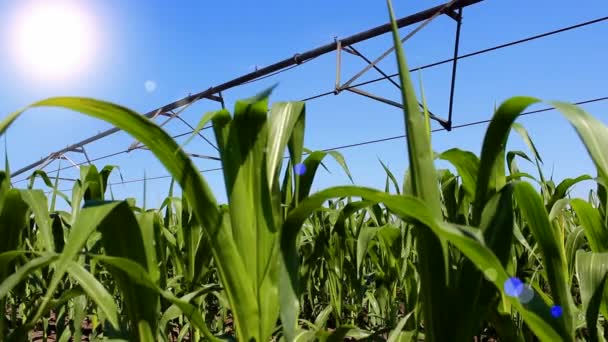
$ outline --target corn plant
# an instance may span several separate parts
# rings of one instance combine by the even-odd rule
[[[33,330],[46,339],[51,330],[62,341],[87,335],[91,338],[138,341],[228,340],[255,341],[318,341],[361,340],[396,341],[470,341],[476,338],[495,337],[513,341],[604,340],[608,301],[605,283],[608,272],[608,203],[606,192],[608,130],[605,125],[576,106],[561,102],[549,102],[570,121],[593,161],[597,174],[556,181],[542,173],[543,160],[528,132],[515,120],[529,107],[541,101],[531,97],[513,97],[496,108],[478,154],[454,148],[437,154],[432,148],[428,110],[419,107],[389,0],[388,3],[404,105],[403,115],[409,167],[401,183],[383,162],[387,182],[383,190],[350,185],[333,187],[311,194],[313,180],[326,157],[333,157],[347,175],[351,174],[343,157],[337,152],[310,151],[304,147],[305,105],[300,102],[279,102],[269,106],[271,89],[236,103],[233,112],[222,110],[205,114],[194,133],[211,123],[220,154],[228,203],[219,204],[207,183],[179,144],[155,123],[120,105],[88,98],[59,97],[42,100],[12,114],[0,123],[1,134],[29,107],[61,107],[107,121],[130,134],[151,151],[174,177],[166,198],[157,210],[129,199],[115,200],[108,179],[118,167],[83,166],[69,196],[58,190],[59,177],[35,170],[26,189],[12,188],[8,161],[0,177],[0,264],[0,337],[11,342],[33,339]],[[568,190],[583,181],[597,184],[587,200],[568,197]],[[523,138],[529,152],[505,150],[511,131]],[[536,176],[521,171],[518,162],[532,163]],[[450,163],[450,169],[436,169],[437,159]],[[51,195],[33,187],[38,178]],[[64,201],[69,210],[57,210],[57,201]],[[181,196],[175,196],[174,186],[182,188]]]

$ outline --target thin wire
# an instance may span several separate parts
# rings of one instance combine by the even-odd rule
[[[388,141],[402,139],[407,137],[407,135],[399,135],[397,136],[393,136],[351,144],[337,146],[320,150],[324,152],[330,151],[341,150],[348,148],[357,147],[375,144]],[[142,178],[134,179],[122,182],[110,183],[110,185],[119,185],[123,184],[141,182],[149,180],[172,178],[170,174],[161,176]],[[492,119],[488,119],[484,120],[480,120],[452,126],[452,130],[489,123]],[[595,103],[604,101],[608,101],[608,96],[602,97],[576,102],[572,104],[578,106],[591,103]],[[554,106],[521,113],[520,116],[526,116],[538,114],[549,111],[555,110]],[[220,168],[202,170],[199,172],[204,173],[222,170],[221,166]],[[431,132],[445,131],[445,128],[441,127],[442,128],[433,129]],[[70,190],[66,190],[61,190],[62,192]]]
[[[141,182],[151,180],[155,180],[171,178],[173,177],[170,175],[161,175],[163,176],[145,177],[147,178],[138,179],[134,179],[125,181],[108,183],[108,186],[124,185],[125,184]],[[221,168],[213,168],[211,169],[199,170],[200,173],[206,173],[210,172],[219,171],[223,169]],[[62,190],[58,190],[61,192],[66,192],[72,190],[70,189],[66,189]],[[53,192],[51,191],[47,191],[47,194]],[[68,180],[70,179],[65,179]]]

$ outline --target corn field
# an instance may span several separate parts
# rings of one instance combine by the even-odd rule
[[[598,174],[556,181],[542,174],[542,157],[524,127],[515,121],[521,113],[541,100],[529,97],[513,97],[496,108],[478,154],[457,149],[436,153],[432,147],[428,112],[419,106],[389,2],[402,94],[409,170],[399,179],[386,166],[386,188],[376,189],[347,185],[310,192],[318,169],[326,158],[334,158],[349,176],[348,164],[338,152],[308,151],[304,146],[306,107],[302,102],[269,102],[271,89],[236,103],[232,112],[224,110],[204,114],[196,130],[212,124],[221,159],[228,203],[219,204],[207,183],[182,148],[155,123],[122,106],[88,98],[60,97],[45,99],[28,107],[55,107],[73,110],[105,121],[121,129],[150,149],[174,178],[166,198],[159,209],[140,208],[132,199],[116,200],[106,190],[114,167],[83,166],[69,196],[58,189],[58,179],[39,170],[32,174],[27,189],[12,188],[8,161],[0,179],[0,341],[349,341],[359,340],[374,341],[605,341],[608,295],[605,284],[608,272],[608,153],[608,127],[580,108],[563,102],[549,102],[570,122],[595,165]],[[571,198],[568,190],[581,181],[597,184],[587,199]],[[512,130],[519,134],[529,147],[529,151],[507,151],[505,145]],[[8,115],[0,124],[1,134],[28,108]],[[517,163],[531,163],[538,168],[536,176],[521,172]],[[453,169],[436,169],[435,160],[449,161]],[[35,179],[42,180],[47,188],[33,189]],[[67,204],[68,210],[57,210],[59,201]]]

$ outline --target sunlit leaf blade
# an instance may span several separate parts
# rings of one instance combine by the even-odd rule
[[[521,124],[517,123],[513,123],[512,127],[520,136],[533,153],[535,159],[542,163],[542,159],[541,156],[532,140],[527,130]]]
[[[193,305],[184,300],[177,298],[169,292],[161,289],[155,284],[149,276],[148,271],[143,268],[140,264],[132,260],[120,257],[114,257],[102,255],[95,255],[94,258],[120,270],[126,274],[135,283],[155,291],[175,305],[187,316],[191,323],[201,330],[207,339],[211,341],[220,341],[222,340],[212,335],[208,329],[200,311],[196,309]]]
[[[387,342],[394,342],[403,341],[399,338],[403,335],[402,331],[405,326],[405,325],[410,318],[413,314],[414,312],[412,311],[401,319],[397,325],[390,333],[388,337]]]
[[[581,108],[564,102],[554,101],[550,103],[561,112],[569,121],[574,128],[581,139],[596,167],[599,175],[604,181],[608,180],[608,156],[605,152],[608,145],[608,127],[597,119],[590,115]]]
[[[300,130],[304,130],[305,110],[305,104],[302,102],[281,102],[274,103],[270,110],[269,117],[269,130],[268,143],[266,148],[267,160],[268,183],[272,185],[278,179],[278,173],[281,169],[283,156],[294,131]],[[302,151],[295,152],[301,155]]]
[[[397,194],[400,194],[401,192],[398,182],[394,175],[390,170],[386,164],[380,160],[379,160],[388,178],[392,183],[394,187]]]
[[[420,111],[419,106],[409,73],[409,69],[398,33],[398,29],[390,0],[387,0],[392,29],[392,34],[397,60],[404,112],[405,130],[407,138],[407,144],[412,191],[415,196],[422,199],[436,218],[442,217],[440,194],[436,182],[436,173],[430,138],[425,119]],[[446,254],[447,246],[435,235],[429,231],[421,230],[417,237],[417,250],[419,259],[419,269],[425,320],[425,330],[429,341],[443,341],[448,339],[447,335],[452,321],[449,317],[448,310],[441,310],[442,304],[446,302]]]
[[[68,273],[77,281],[87,294],[98,306],[104,313],[109,321],[115,328],[119,328],[118,313],[118,309],[113,297],[97,279],[83,268],[82,266],[73,261],[69,263],[68,269]]]
[[[33,212],[37,228],[39,229],[42,238],[41,240],[45,249],[50,252],[55,251],[55,242],[53,236],[48,209],[47,208],[47,199],[44,193],[39,190],[21,190],[22,199],[29,207]]]
[[[247,336],[256,336],[258,324],[244,317],[256,317],[256,305],[252,290],[248,288],[242,280],[245,268],[230,233],[230,226],[221,223],[219,209],[210,189],[193,163],[170,136],[150,120],[124,107],[107,102],[87,98],[65,97],[56,97],[37,102],[27,107],[57,107],[71,109],[96,118],[102,119],[129,133],[133,137],[149,148],[170,173],[178,182],[193,208],[194,213],[206,232],[212,239],[211,244],[214,257],[218,264],[218,268],[222,282],[226,285],[228,297],[231,303],[240,303],[233,306],[235,320],[241,323],[236,325],[238,335],[242,337]],[[0,123],[0,133],[4,132],[25,109],[11,114]],[[59,279],[53,279],[49,289],[53,292]],[[64,251],[62,255],[70,255]],[[47,297],[52,294],[47,293]]]
[[[28,220],[27,215],[29,208],[27,204],[23,199],[21,190],[11,189],[2,194],[3,201],[0,213],[0,253],[10,252],[11,251],[21,249],[22,241],[22,237],[26,229]],[[0,268],[0,281],[3,281],[10,273],[10,264],[6,264],[3,268]]]
[[[454,299],[458,307],[470,305],[471,309],[454,318],[459,323],[454,334],[456,340],[464,340],[472,338],[476,333],[487,309],[482,303],[491,303],[498,292],[495,287],[486,279],[488,274],[495,274],[493,269],[480,271],[472,261],[466,259],[459,274],[459,297]],[[512,202],[513,187],[507,186],[489,200],[482,214],[480,226],[486,245],[490,249],[500,262],[502,267],[506,267],[510,255],[514,232],[514,218]]]
[[[12,289],[24,280],[31,273],[39,269],[48,265],[52,262],[58,259],[58,255],[46,255],[31,260],[25,264],[19,267],[17,271],[12,274],[4,279],[0,285],[0,299],[4,298]]]
[[[64,276],[70,264],[82,249],[91,233],[98,227],[99,223],[117,207],[119,203],[110,203],[82,209],[80,214],[74,225],[64,248],[55,264],[55,270],[47,288],[46,293],[34,317],[34,321],[41,317],[47,309],[47,306]]]
[[[475,196],[476,190],[477,176],[479,168],[479,158],[473,153],[454,148],[444,152],[439,155],[439,158],[450,162],[457,170],[458,174],[462,180],[463,187],[472,200]]]
[[[600,296],[596,291],[601,293],[601,301],[600,310],[605,317],[608,313],[608,292],[605,287],[600,287],[608,271],[608,253],[602,253],[586,252],[580,249],[576,255],[576,269],[578,280],[580,287],[580,292],[583,312],[590,313],[589,310],[594,311],[596,308],[590,307],[598,304],[591,302],[599,300],[594,296]],[[595,328],[595,320],[592,327],[587,326],[591,329]]]
[[[271,334],[279,314],[277,279],[278,266],[276,256],[278,252],[277,233],[280,213],[278,192],[274,197],[270,194],[271,187],[269,183],[267,167],[272,166],[267,163],[269,130],[268,115],[268,98],[258,97],[256,101],[250,100],[238,101],[235,106],[234,117],[230,122],[226,117],[224,122],[215,124],[220,148],[229,206],[229,219],[233,237],[246,271],[241,277],[241,286],[248,286],[253,293],[256,304],[255,313],[245,318],[249,327],[255,329],[256,339],[267,340]],[[288,139],[279,139],[284,145]]]
[[[582,175],[575,178],[567,178],[560,182],[556,188],[547,205],[549,211],[557,201],[561,199],[565,198],[569,190],[575,185],[580,182],[587,180],[591,180],[593,178],[588,175]]]
[[[603,223],[598,210],[592,207],[589,203],[579,199],[570,199],[570,204],[576,213],[579,223],[584,230],[588,242],[590,247],[593,252],[608,252],[608,231]]]
[[[578,227],[568,234],[565,246],[565,249],[568,266],[568,271],[570,284],[572,284],[572,280],[575,275],[576,257],[577,252],[586,244],[585,237],[584,229],[582,227]]]
[[[567,276],[568,269],[565,254],[563,242],[560,236],[551,224],[541,198],[530,184],[521,182],[515,184],[515,197],[522,214],[540,247],[541,252],[544,260],[549,284],[553,295],[554,302],[562,308],[563,312],[562,318],[566,331],[573,335],[574,304],[570,293],[569,282]],[[573,336],[568,336],[570,340]]]
[[[496,167],[504,162],[503,155],[512,124],[521,113],[532,104],[539,102],[539,100],[531,97],[515,97],[509,99],[502,103],[496,111],[487,129],[482,146],[480,161],[480,166],[477,178],[477,185],[473,215],[473,224],[477,224],[480,220],[483,209],[487,200],[498,190],[496,180],[492,177]]]
[[[590,336],[590,341],[598,341],[598,335],[597,322],[600,309],[600,305],[602,304],[603,297],[607,276],[608,278],[608,272],[604,274],[592,295],[592,296],[587,304],[587,310],[585,314],[585,317]]]
[[[297,234],[300,230],[305,219],[327,200],[347,196],[363,197],[367,199],[383,203],[392,211],[403,219],[410,222],[419,222],[454,245],[473,261],[480,270],[494,269],[497,273],[492,282],[497,289],[504,293],[503,285],[509,277],[500,262],[493,253],[483,242],[483,237],[474,234],[470,228],[464,230],[458,226],[452,225],[435,218],[423,202],[417,198],[391,195],[368,188],[344,186],[326,189],[311,196],[302,202],[298,208],[294,209],[285,221],[281,243],[282,257],[288,270],[297,270],[298,257],[294,246]],[[517,298],[505,296],[506,300],[518,310],[528,325],[540,339],[548,341],[560,340],[569,334],[560,321],[552,318],[547,304],[540,300],[538,296],[528,304],[522,304]],[[290,281],[284,285],[290,284],[293,298],[298,298],[295,285],[297,281],[297,273],[289,273]]]
[[[113,210],[100,221],[98,228],[102,235],[102,242],[105,253],[109,256],[122,257],[132,260],[146,270],[152,279],[158,279],[158,270],[154,259],[150,260],[153,251],[152,240],[144,240],[141,228],[145,231],[151,228],[146,223],[145,214],[143,219],[145,226],[141,227],[126,202],[120,202]],[[121,271],[110,269],[111,274],[119,286],[123,300],[124,309],[131,324],[138,326],[145,323],[146,328],[143,333],[148,334],[148,328],[156,335],[157,323],[160,307],[159,299],[156,291],[134,284],[128,276]],[[138,339],[143,338],[136,329],[132,329],[132,339]],[[147,263],[152,261],[151,266]]]

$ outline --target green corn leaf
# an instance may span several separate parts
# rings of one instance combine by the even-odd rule
[[[386,164],[380,160],[379,160],[384,170],[387,175],[387,183],[390,178],[390,180],[394,187],[397,194],[400,194],[400,188],[398,184],[398,182],[394,175],[390,170]],[[387,188],[387,193],[388,191],[388,186]]]
[[[547,205],[547,209],[550,210],[557,201],[566,197],[568,191],[575,185],[580,182],[587,180],[591,180],[593,178],[588,175],[582,175],[575,178],[567,178],[558,184]]]
[[[47,255],[36,258],[29,261],[25,264],[21,266],[13,273],[9,276],[3,279],[2,283],[0,283],[0,299],[3,299],[14,287],[18,285],[28,277],[31,273],[36,271],[48,265],[59,258],[57,255]]]
[[[152,280],[149,276],[149,272],[138,263],[132,260],[126,258],[101,255],[92,255],[93,258],[118,269],[125,273],[134,283],[155,291],[173,304],[177,306],[193,325],[200,329],[207,339],[211,341],[220,341],[222,340],[212,335],[208,329],[204,319],[200,311],[196,307],[184,300],[178,298],[169,292],[159,288]]]
[[[387,342],[396,342],[400,341],[400,336],[402,335],[402,331],[405,326],[405,325],[410,318],[414,312],[415,311],[412,311],[401,319],[395,328],[391,332],[388,337]]]
[[[113,297],[99,281],[91,274],[85,270],[82,266],[72,260],[68,266],[68,272],[80,285],[85,292],[97,305],[101,309],[108,320],[115,328],[119,328],[118,313],[118,309]]]
[[[491,303],[498,292],[495,287],[485,279],[487,275],[480,271],[472,261],[466,260],[459,275],[460,282],[458,286],[459,298],[455,299],[458,307],[469,305],[472,307],[455,319],[459,322],[454,333],[455,340],[467,340],[475,336],[479,325],[483,320],[484,313],[488,309],[481,303]],[[512,186],[507,186],[490,199],[483,212],[480,227],[486,244],[498,259],[503,267],[506,267],[510,255],[514,228],[514,217],[512,203],[513,190]]]
[[[230,226],[222,223],[216,201],[206,183],[193,163],[170,136],[150,120],[124,107],[110,103],[87,98],[65,97],[56,97],[36,102],[22,110],[12,113],[0,123],[0,133],[4,133],[19,115],[29,107],[55,107],[71,109],[106,121],[127,132],[151,150],[177,181],[191,204],[199,222],[211,238],[212,252],[216,261],[222,283],[226,285],[226,290],[230,302],[237,305],[231,305],[234,309],[233,314],[237,323],[235,326],[238,336],[247,340],[247,336],[256,337],[259,325],[252,317],[257,317],[257,305],[252,290],[243,279],[245,267],[230,233]],[[82,187],[76,182],[72,198],[81,198]],[[78,201],[72,201],[74,218],[76,219],[79,208]],[[52,279],[50,290],[54,291],[59,279]],[[62,256],[67,254],[64,249]],[[51,296],[47,291],[47,297]]]
[[[297,290],[297,272],[298,257],[295,245],[297,235],[300,230],[305,219],[327,200],[346,196],[363,197],[367,199],[383,203],[392,211],[403,219],[409,222],[418,222],[453,244],[464,254],[475,263],[479,270],[494,270],[496,274],[492,281],[495,287],[504,294],[503,286],[509,277],[495,254],[484,244],[482,235],[476,234],[476,230],[446,223],[434,217],[427,207],[425,203],[418,199],[408,196],[395,196],[371,189],[351,186],[329,188],[310,196],[291,212],[284,224],[281,240],[281,253],[288,277],[283,285],[292,291],[291,297],[296,301],[299,296]],[[531,302],[527,304],[523,304],[516,298],[505,296],[506,301],[518,310],[528,325],[541,340],[546,341],[560,340],[564,338],[568,339],[569,333],[561,322],[551,317],[549,306],[536,294]]]
[[[62,252],[55,263],[55,270],[46,290],[46,294],[42,299],[41,303],[32,320],[35,321],[42,316],[47,309],[47,307],[56,290],[67,271],[68,267],[85,245],[87,240],[91,234],[103,220],[107,216],[118,206],[118,203],[111,203],[85,208],[81,211],[78,218],[72,228],[67,242]]]
[[[563,322],[572,340],[573,328],[574,306],[568,285],[569,283],[567,274],[568,270],[562,238],[553,227],[539,195],[529,183],[515,183],[515,197],[522,214],[540,247],[546,269],[548,280],[555,303],[561,306],[563,310]]]
[[[160,271],[158,266],[157,251],[155,244],[159,243],[156,239],[156,232],[161,229],[157,225],[157,214],[154,212],[146,212],[136,217],[139,226],[140,234],[133,230],[134,237],[123,237],[129,241],[134,238],[140,237],[142,242],[138,257],[141,261],[141,251],[145,256],[145,263],[150,273],[150,277],[157,283],[160,279]],[[140,246],[139,242],[132,245],[134,249]],[[124,235],[125,225],[122,227]]]
[[[3,236],[0,240],[0,252],[7,252],[18,248],[21,242],[21,237],[26,227],[27,213],[29,209],[27,203],[23,201],[22,191],[15,189],[9,189],[3,196],[4,199],[0,214],[0,236]]]
[[[594,252],[608,252],[608,232],[605,225],[603,223],[599,211],[591,206],[591,204],[580,199],[570,199],[570,204],[576,213],[577,217],[582,228],[583,228],[591,249]]]
[[[72,337],[74,341],[82,341],[82,331],[81,327],[83,322],[86,315],[85,311],[87,304],[87,299],[85,295],[77,297],[73,300],[74,308],[74,313],[72,318],[74,325],[74,333]]]
[[[596,325],[597,321],[597,311],[601,311],[605,317],[608,313],[608,292],[605,286],[605,279],[608,272],[608,253],[601,253],[587,252],[579,250],[576,255],[576,269],[580,290],[582,305],[582,310],[586,313],[587,325],[587,329],[597,331]]]
[[[305,104],[302,102],[280,102],[273,104],[270,110],[269,119],[269,128],[268,143],[266,148],[267,160],[267,177],[269,184],[278,186],[278,174],[281,168],[283,156],[288,145],[294,134],[303,136],[300,131],[304,132],[305,118]],[[295,148],[294,152],[299,158],[302,154],[302,148],[300,144],[299,148]],[[294,162],[299,163],[299,159]]]
[[[153,213],[143,214],[140,219],[144,226],[140,226],[127,202],[122,201],[114,209],[99,222],[98,229],[102,235],[102,242],[105,252],[109,256],[122,257],[127,258],[137,263],[149,272],[149,276],[154,282],[158,281],[159,274],[154,254],[155,249],[152,244],[153,240],[144,240],[145,235],[154,236],[149,231],[153,229],[151,221]],[[122,272],[110,268],[110,272],[119,286],[123,300],[124,309],[131,324],[138,326],[144,322],[145,334],[149,328],[156,335],[158,315],[160,310],[158,294],[153,290],[135,284]],[[134,341],[144,337],[139,335],[139,330],[132,329],[131,333]]]
[[[569,281],[569,285],[572,285],[572,280],[575,274],[576,256],[578,250],[583,248],[584,244],[586,243],[584,230],[582,227],[578,227],[568,234],[565,246],[565,249],[568,266]]]
[[[404,111],[405,131],[407,138],[407,144],[411,182],[413,194],[423,200],[430,209],[434,216],[438,218],[442,217],[440,194],[436,181],[437,174],[433,163],[434,157],[426,121],[419,108],[419,104],[410,77],[408,65],[402,47],[395,18],[390,0],[387,1],[400,79],[402,100]],[[447,333],[451,330],[450,325],[452,321],[449,317],[449,310],[439,310],[446,301],[446,283],[447,265],[446,244],[430,232],[422,229],[417,238],[417,249],[419,260],[419,269],[425,320],[425,328],[428,332],[427,337],[429,341],[443,341],[448,339]]]
[[[241,277],[242,286],[248,286],[254,295],[256,313],[245,318],[247,325],[255,330],[256,339],[267,340],[271,334],[279,314],[278,295],[278,267],[277,260],[278,246],[277,233],[280,222],[280,199],[279,192],[272,194],[268,176],[272,174],[265,168],[277,166],[267,164],[269,125],[267,118],[268,98],[259,98],[254,101],[250,100],[238,101],[235,106],[234,117],[231,121],[229,117],[214,119],[214,126],[220,149],[228,199],[229,221],[234,239],[246,271]],[[274,138],[286,145],[288,139]]]
[[[42,238],[41,240],[46,251],[53,252],[55,251],[55,243],[50,222],[49,213],[47,207],[47,199],[43,191],[37,190],[21,190],[22,199],[29,206],[33,213],[36,225]]]
[[[522,125],[518,123],[513,123],[512,127],[520,136],[533,153],[535,159],[536,159],[542,163],[542,159],[540,154],[537,149],[530,136],[526,129]]]
[[[488,199],[499,189],[500,185],[493,176],[496,168],[500,168],[504,160],[502,157],[512,125],[520,114],[532,104],[539,102],[539,100],[531,97],[514,97],[503,102],[496,111],[487,129],[482,146],[480,161],[480,166],[477,179],[477,187],[474,204],[473,223],[475,225],[479,222],[483,208]]]
[[[520,172],[515,161],[515,157],[520,157],[530,162],[532,162],[532,161],[524,152],[520,151],[511,151],[507,152],[506,157],[507,165],[511,174],[519,173]]]
[[[459,176],[461,176],[463,187],[472,200],[475,196],[476,190],[477,176],[479,168],[479,158],[473,153],[454,148],[444,152],[439,155],[440,159],[448,161],[456,167]]]
[[[199,122],[189,137],[184,143],[179,146],[179,149],[182,149],[192,141],[209,122],[213,120],[216,115],[221,115],[222,111],[212,111],[214,112],[209,112],[204,115]]]
[[[298,201],[300,201],[304,198],[309,195],[319,165],[322,165],[322,161],[328,154],[333,157],[342,167],[352,182],[352,178],[342,155],[334,151],[332,152],[314,151],[308,155],[308,156],[303,162],[305,172],[297,178],[296,188],[298,195]]]
[[[549,102],[562,113],[570,122],[583,142],[598,171],[598,174],[604,181],[608,180],[608,157],[605,152],[608,145],[608,127],[579,107],[571,104],[555,101]]]
[[[167,324],[172,320],[176,319],[183,314],[180,309],[177,305],[173,304],[162,314],[159,325],[162,329],[166,329]],[[207,292],[205,288],[201,288],[193,292],[187,294],[179,298],[182,302],[189,302],[193,299]]]
[[[594,292],[588,304],[587,310],[585,314],[586,321],[588,330],[590,333],[590,341],[599,341],[598,335],[597,322],[605,286],[608,273],[605,273],[597,287]],[[604,340],[603,335],[601,340]]]

